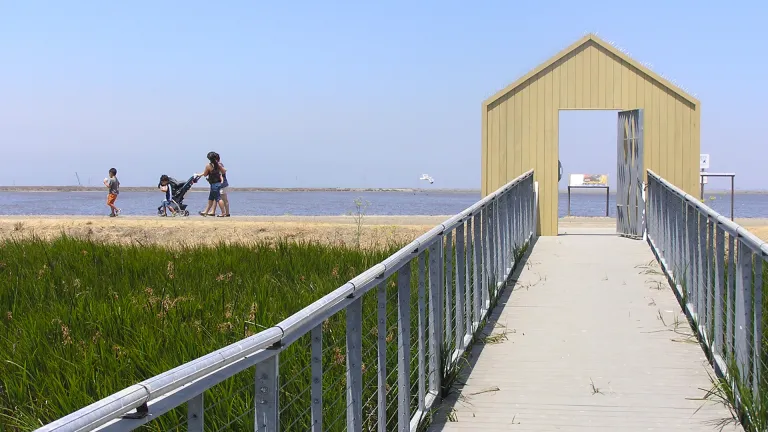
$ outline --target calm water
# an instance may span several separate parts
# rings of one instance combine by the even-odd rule
[[[457,213],[470,206],[480,198],[479,193],[469,192],[306,192],[229,192],[231,212],[234,216],[243,215],[341,215],[356,211],[355,200],[358,196],[369,202],[366,213],[372,215],[448,215]],[[101,192],[0,192],[0,215],[106,215],[109,211],[105,204],[105,194]],[[124,192],[119,195],[118,204],[124,215],[154,215],[162,197],[161,193],[145,192]],[[571,215],[576,216],[603,216],[605,212],[605,194],[572,193],[571,202]],[[735,200],[735,217],[768,217],[768,194],[737,194]],[[193,214],[203,209],[207,199],[207,193],[194,191],[187,194],[185,202]],[[707,199],[706,203],[717,211],[726,216],[730,214],[730,195],[711,195],[714,199]],[[559,213],[561,217],[567,215],[567,194],[559,194]],[[609,208],[609,216],[615,216],[615,195],[611,194]]]

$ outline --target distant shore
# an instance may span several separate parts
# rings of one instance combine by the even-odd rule
[[[356,192],[360,193],[391,192],[419,193],[428,192],[451,193],[481,193],[481,189],[441,188],[365,188],[297,187],[230,187],[228,191],[235,192]],[[106,188],[99,186],[0,186],[0,192],[104,192]],[[121,186],[121,192],[157,192],[157,188],[150,186]],[[573,189],[571,194],[605,194],[605,189]],[[736,190],[735,193],[739,195],[752,194],[768,194],[768,190]],[[730,194],[730,190],[705,190],[705,194],[717,195],[724,194]],[[206,183],[192,188],[189,192],[208,192]],[[567,193],[567,189],[562,189],[558,193]],[[612,189],[611,194],[616,194]]]
[[[326,188],[322,187],[314,188],[305,188],[299,187],[289,188],[267,187],[231,187],[227,189],[232,192],[240,191],[243,192],[412,192],[470,193],[475,193],[480,194],[480,189],[420,188]],[[0,192],[106,192],[106,187],[96,186],[0,186]],[[147,186],[120,186],[120,192],[157,192],[157,187]],[[189,192],[208,192],[207,183],[203,183],[193,187]]]

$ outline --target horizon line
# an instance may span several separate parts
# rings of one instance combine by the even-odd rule
[[[436,188],[390,187],[327,187],[323,186],[307,187],[298,186],[288,187],[268,187],[250,186],[248,187],[229,187],[229,191],[258,192],[290,192],[294,191],[321,192],[431,192],[463,192],[470,193],[481,192],[481,188],[463,188],[459,187],[451,188]],[[69,185],[63,186],[41,185],[1,185],[0,192],[94,192],[106,190],[104,186],[85,186]],[[155,186],[124,186],[120,188],[126,192],[153,192],[159,189]],[[580,188],[571,194],[604,194],[604,188]],[[768,189],[734,189],[736,194],[768,194]],[[707,189],[704,194],[717,194],[730,193],[730,189]],[[208,188],[199,188],[190,190],[192,192],[205,192]],[[568,193],[567,187],[563,189],[558,189],[558,193]],[[610,195],[615,194],[615,188],[611,188]]]

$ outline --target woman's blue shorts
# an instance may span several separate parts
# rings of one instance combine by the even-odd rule
[[[214,183],[210,185],[210,190],[208,200],[210,201],[214,201],[218,202],[221,198],[221,191],[222,183],[218,182],[220,183]]]

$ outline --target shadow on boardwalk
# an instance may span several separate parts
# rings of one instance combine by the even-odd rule
[[[523,288],[530,288],[530,286],[519,285],[518,281],[523,271],[531,266],[530,258],[539,238],[535,238],[530,244],[520,261],[507,280],[495,306],[491,312],[484,327],[477,336],[473,345],[466,356],[466,362],[462,362],[463,366],[456,382],[433,415],[433,420],[428,431],[442,431],[445,423],[452,422],[456,404],[467,403],[467,395],[463,395],[462,391],[468,378],[472,373],[476,366],[479,358],[485,349],[490,345],[502,343],[507,339],[509,331],[505,325],[499,325],[499,319],[501,314],[514,291]],[[496,391],[491,387],[488,391]]]

